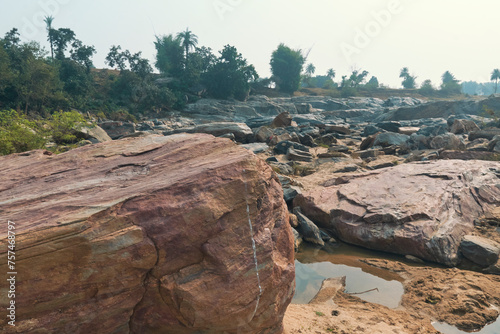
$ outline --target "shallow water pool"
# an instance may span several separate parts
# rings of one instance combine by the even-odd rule
[[[303,247],[300,252],[296,254],[296,291],[292,302],[298,304],[306,304],[314,297],[319,290],[324,279],[334,277],[346,276],[346,288],[344,292],[354,294],[360,298],[369,302],[380,304],[392,308],[397,308],[404,292],[400,277],[395,274],[368,265],[358,261],[359,253],[364,251],[343,244],[343,249],[333,253],[327,252],[310,247]]]
[[[306,304],[314,297],[319,290],[324,279],[334,277],[346,276],[346,293],[358,293],[376,288],[379,290],[355,295],[360,298],[369,302],[380,304],[392,308],[397,308],[401,300],[404,290],[401,277],[395,273],[368,265],[358,260],[372,258],[399,261],[412,266],[422,266],[418,264],[409,262],[402,256],[370,250],[345,244],[340,244],[336,248],[331,247],[326,251],[304,243],[296,254],[296,291],[291,303]],[[466,334],[471,332],[465,332],[445,323],[435,322],[431,324],[443,334]],[[472,332],[476,334],[500,334],[500,318],[493,323],[489,324],[479,331]],[[442,267],[436,264],[426,263],[425,266]]]
[[[480,330],[481,331],[476,331],[470,332],[462,331],[455,327],[445,323],[436,322],[432,323],[433,327],[437,330],[444,334],[466,334],[470,333],[481,334],[500,334],[500,323],[497,319],[494,323],[487,325]]]

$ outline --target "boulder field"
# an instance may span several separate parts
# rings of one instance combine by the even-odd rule
[[[499,162],[448,160],[433,161],[408,163],[389,168],[348,175],[330,180],[325,182],[325,186],[300,194],[294,199],[294,206],[299,206],[304,214],[315,222],[319,227],[331,232],[335,236],[346,242],[372,249],[412,256],[450,266],[456,265],[460,259],[460,245],[464,236],[473,232],[475,221],[489,214],[500,205]]]
[[[130,138],[86,146],[56,156],[42,150],[0,157],[0,221],[16,223],[16,327],[8,326],[6,317],[0,319],[3,333],[281,333],[284,313],[294,294],[294,266],[293,237],[280,183],[270,167],[251,153],[228,140],[204,134],[153,136]],[[7,228],[0,231],[0,257],[7,258]],[[7,273],[6,261],[1,261],[0,272]],[[5,310],[8,300],[1,298],[0,307]],[[8,295],[2,284],[1,295]]]

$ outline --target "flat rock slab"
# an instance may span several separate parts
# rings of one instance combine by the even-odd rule
[[[0,157],[0,220],[5,227],[7,219],[16,223],[16,254],[17,288],[16,295],[17,315],[16,327],[7,326],[7,317],[0,318],[0,328],[9,333],[281,333],[283,313],[293,296],[294,266],[292,232],[288,222],[288,213],[279,181],[267,165],[251,153],[227,140],[204,134],[167,136],[154,136],[126,139],[82,147],[59,155],[49,155],[42,150]],[[7,228],[0,230],[0,257],[7,258]],[[1,261],[0,272],[7,273],[7,261]],[[6,310],[8,299],[0,298],[0,307]]]
[[[437,160],[439,161],[410,163],[351,176],[345,183],[325,182],[330,186],[299,194],[294,201],[294,206],[300,206],[304,214],[315,222],[321,228],[329,229],[343,241],[373,249],[406,255],[410,255],[451,266],[459,262],[459,248],[462,237],[472,231],[475,219],[480,218],[500,205],[500,180],[495,172],[499,163],[482,161]]]

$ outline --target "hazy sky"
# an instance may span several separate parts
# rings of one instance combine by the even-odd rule
[[[261,78],[270,75],[269,61],[272,51],[281,43],[306,51],[310,50],[308,61],[316,65],[316,74],[325,74],[330,67],[337,71],[336,82],[354,68],[369,71],[369,76],[375,75],[380,82],[395,87],[400,87],[399,70],[406,65],[416,75],[418,84],[428,78],[438,86],[442,72],[449,70],[460,80],[488,81],[492,70],[500,67],[500,0],[464,1],[460,0],[218,0],[7,0],[0,0],[0,36],[15,26],[19,29],[24,40],[36,40],[48,48],[43,16],[54,15],[53,27],[72,29],[83,43],[93,45],[98,49],[93,63],[98,67],[105,67],[104,59],[112,44],[134,52],[140,51],[154,63],[154,36],[179,32],[188,28],[198,36],[199,44],[212,48],[217,55],[225,44],[234,45],[250,63],[254,64]]]

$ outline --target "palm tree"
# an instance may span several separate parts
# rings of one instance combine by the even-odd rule
[[[335,71],[335,69],[334,71],[331,67],[327,72],[327,77],[329,77],[333,82],[333,78],[334,79],[336,74]]]
[[[306,73],[308,76],[312,76],[315,72],[316,69],[315,66],[311,63],[307,65],[306,69]]]
[[[48,40],[50,44],[51,52],[51,56],[52,60],[54,59],[53,42],[52,35],[50,32],[52,29],[52,23],[54,19],[54,17],[52,16],[45,16],[44,21],[46,24],[47,28],[46,28],[48,35]]]
[[[409,75],[409,71],[408,67],[405,67],[401,69],[399,77],[402,78],[406,79],[410,74]]]
[[[495,81],[495,95],[497,92],[498,81],[500,78],[500,69],[494,69],[491,74],[491,76],[490,80]]]
[[[416,87],[416,78],[418,77],[410,75],[408,67],[405,67],[401,69],[399,77],[402,78],[403,78],[402,84],[403,88],[408,89],[415,89]]]
[[[187,65],[189,51],[190,49],[195,47],[198,43],[198,37],[194,34],[187,28],[186,27],[186,31],[181,32],[177,34],[177,38],[181,38],[182,44],[185,50],[185,59]]]
[[[450,71],[446,71],[442,76],[442,81],[443,85],[450,84],[448,83],[458,82],[455,77]]]

